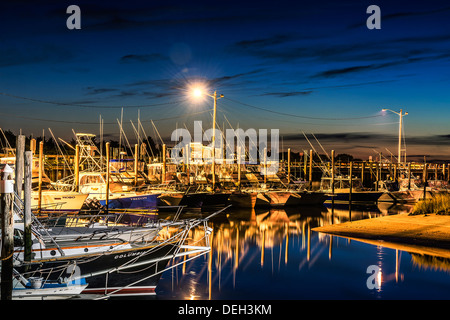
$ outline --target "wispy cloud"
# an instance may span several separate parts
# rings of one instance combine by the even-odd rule
[[[119,60],[120,63],[132,63],[139,62],[137,63],[147,62],[151,62],[168,60],[169,59],[165,56],[161,54],[156,53],[152,53],[150,54],[130,54],[122,56]]]
[[[100,94],[114,92],[119,90],[115,88],[102,88],[88,87],[86,88],[87,92],[86,95],[95,95]]]
[[[40,44],[35,46],[29,45],[31,46],[20,47],[12,46],[0,49],[0,67],[15,66],[48,62],[53,63],[57,63],[69,61],[73,59],[74,55],[71,51],[63,47],[51,44]]]
[[[304,96],[312,94],[314,92],[311,90],[307,91],[301,91],[283,92],[269,92],[259,95],[262,96],[273,96],[282,98],[286,97],[299,96]]]

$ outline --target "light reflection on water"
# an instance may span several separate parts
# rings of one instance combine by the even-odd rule
[[[311,230],[316,227],[356,220],[373,218],[385,215],[410,212],[411,206],[391,206],[385,203],[377,206],[363,207],[334,206],[292,209],[250,210],[229,209],[210,223],[213,228],[212,253],[188,262],[164,273],[157,288],[157,299],[197,300],[246,299],[277,300],[300,299],[450,299],[449,260],[429,257],[315,232]],[[379,289],[369,289],[367,283],[370,275],[366,269],[372,265],[378,266],[381,272],[376,275],[376,280],[379,285]],[[199,215],[195,213],[185,213],[186,217]],[[200,235],[192,234],[192,238],[200,238]]]

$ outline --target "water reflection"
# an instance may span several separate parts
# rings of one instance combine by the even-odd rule
[[[423,255],[416,253],[410,254],[407,247],[381,246],[377,243],[362,242],[310,231],[315,227],[394,214],[410,212],[412,206],[395,206],[383,204],[365,207],[347,206],[327,204],[321,207],[306,207],[285,209],[256,210],[252,209],[229,209],[210,223],[214,230],[211,239],[212,251],[204,257],[189,262],[182,266],[174,268],[163,275],[157,292],[159,299],[357,299],[389,298],[396,285],[403,284],[405,277],[412,278],[421,277],[419,269],[436,271],[449,270],[450,260]],[[380,288],[376,291],[368,289],[365,284],[369,276],[365,269],[370,265],[377,265],[381,271],[375,276]],[[450,281],[447,276],[445,279],[439,278],[440,285],[450,292]],[[403,291],[392,298],[408,298],[410,293]],[[203,237],[195,231],[190,236],[192,242]],[[419,296],[413,298],[428,298],[422,286]],[[186,212],[185,217],[202,215],[197,212]],[[417,286],[424,284],[419,279]]]

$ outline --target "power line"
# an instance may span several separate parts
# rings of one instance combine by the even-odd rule
[[[180,103],[188,101],[187,99],[180,100],[168,102],[152,104],[144,105],[139,105],[117,106],[105,106],[91,105],[71,103],[60,102],[45,100],[26,97],[0,92],[0,95],[2,95],[18,99],[26,100],[34,102],[57,105],[62,106],[71,106],[87,108],[99,108],[103,109],[128,108],[142,108],[160,106]]]
[[[6,115],[9,117],[19,118],[21,119],[37,121],[50,122],[62,123],[75,124],[93,125],[97,125],[100,123],[96,122],[92,122],[74,121],[58,120],[48,119],[29,117],[6,113],[1,113],[0,111],[0,115]],[[200,112],[189,113],[178,116],[164,118],[145,120],[141,120],[140,122],[162,121],[176,119],[203,113],[209,112],[213,109],[206,109],[208,110],[198,111]],[[116,124],[116,122],[103,122],[103,124],[112,125],[112,124]]]
[[[238,103],[245,106],[264,111],[276,114],[292,117],[317,120],[351,120],[364,119],[380,117],[383,115],[366,116],[362,117],[357,117],[337,118],[313,117],[296,115],[282,112],[275,111],[268,109],[252,105],[235,100],[225,97],[223,98],[233,102]]]

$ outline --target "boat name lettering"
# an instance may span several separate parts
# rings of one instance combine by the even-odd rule
[[[132,252],[128,253],[125,253],[116,255],[114,258],[115,259],[130,258],[128,257],[138,256],[142,254],[142,252]]]
[[[134,197],[130,199],[134,200],[144,200],[148,197],[142,196],[144,197]]]

